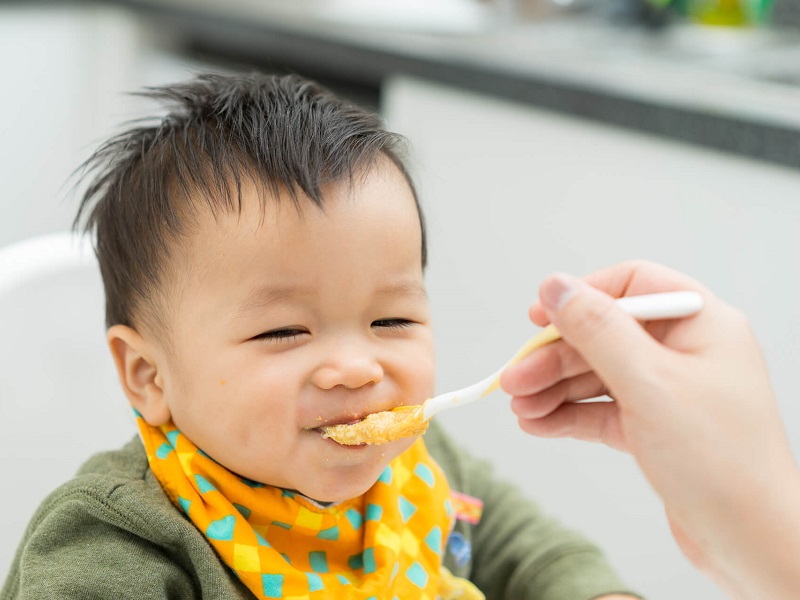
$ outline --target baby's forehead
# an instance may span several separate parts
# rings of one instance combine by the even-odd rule
[[[303,190],[298,182],[290,186],[249,175],[220,182],[216,189],[200,190],[177,197],[178,212],[182,213],[182,219],[187,222],[186,234],[202,237],[202,232],[221,228],[279,226],[279,217],[284,214],[299,215],[306,213],[325,212],[327,207],[338,199],[354,194],[370,176],[391,180],[407,194],[419,215],[414,188],[403,171],[389,158],[381,154],[372,162],[358,167],[349,177],[323,182],[316,197],[312,197]]]
[[[189,276],[200,270],[206,270],[229,255],[233,248],[241,249],[243,241],[250,237],[268,236],[274,238],[279,247],[281,241],[288,243],[287,230],[302,230],[311,221],[318,222],[321,215],[323,223],[329,222],[324,218],[341,202],[348,202],[361,184],[361,178],[358,174],[351,180],[333,182],[323,187],[319,203],[301,191],[282,188],[277,192],[262,183],[243,179],[231,198],[210,197],[204,194],[197,194],[186,199],[187,204],[182,211],[183,230],[175,239],[174,250],[169,252],[172,274]],[[400,182],[410,210],[418,214],[411,188],[404,183]],[[375,168],[372,172],[382,178],[384,170]]]
[[[353,187],[348,183],[325,195],[325,201],[320,207],[309,198],[265,195],[257,186],[241,186],[241,205],[214,208],[201,198],[194,198],[196,209],[184,235],[166,252],[167,264],[160,282],[164,321],[179,341],[195,334],[196,323],[212,328],[228,315],[239,313],[254,290],[269,289],[272,298],[280,298],[271,306],[302,307],[324,314],[332,303],[343,310],[374,309],[386,302],[414,298],[426,299],[423,269],[423,230],[412,192],[404,182],[385,178],[381,172],[374,172],[366,181]]]

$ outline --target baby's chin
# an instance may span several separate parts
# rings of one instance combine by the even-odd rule
[[[334,474],[327,474],[319,479],[313,481],[303,482],[307,485],[298,485],[297,490],[303,495],[322,503],[338,503],[358,497],[366,493],[377,481],[386,465],[382,465],[378,468],[370,469],[368,473],[360,472],[356,469],[348,470],[340,470]]]
[[[306,481],[298,482],[297,489],[305,496],[323,503],[341,502],[361,496],[370,490],[376,483],[386,467],[397,454],[392,453],[369,465],[364,464],[350,467],[326,470],[314,477],[309,477]]]
[[[322,485],[310,484],[306,486],[298,486],[295,490],[302,495],[323,505],[334,503],[340,503],[360,496],[368,491],[377,480],[376,479],[366,484],[356,484],[356,482],[342,482],[335,485]]]

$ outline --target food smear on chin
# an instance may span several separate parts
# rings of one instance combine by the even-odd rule
[[[342,445],[358,445],[365,444],[376,445],[385,444],[399,439],[421,435],[428,429],[428,421],[423,421],[423,413],[421,405],[400,406],[388,411],[371,414],[357,423],[328,426],[320,428],[323,438],[330,438]]]

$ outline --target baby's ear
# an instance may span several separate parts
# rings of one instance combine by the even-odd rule
[[[147,423],[153,426],[158,426],[167,422],[171,417],[163,386],[163,378],[158,368],[165,366],[158,364],[152,349],[141,335],[130,327],[123,325],[114,325],[107,331],[107,340],[114,359],[122,387],[131,404],[142,416]]]

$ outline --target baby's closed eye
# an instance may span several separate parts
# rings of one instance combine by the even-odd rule
[[[401,318],[389,318],[387,319],[381,319],[373,321],[371,325],[376,328],[399,329],[410,327],[417,323],[409,319]]]
[[[306,330],[300,328],[289,327],[285,328],[280,328],[271,330],[257,335],[252,338],[254,340],[261,340],[271,342],[284,342],[293,341],[305,334],[310,333]]]

